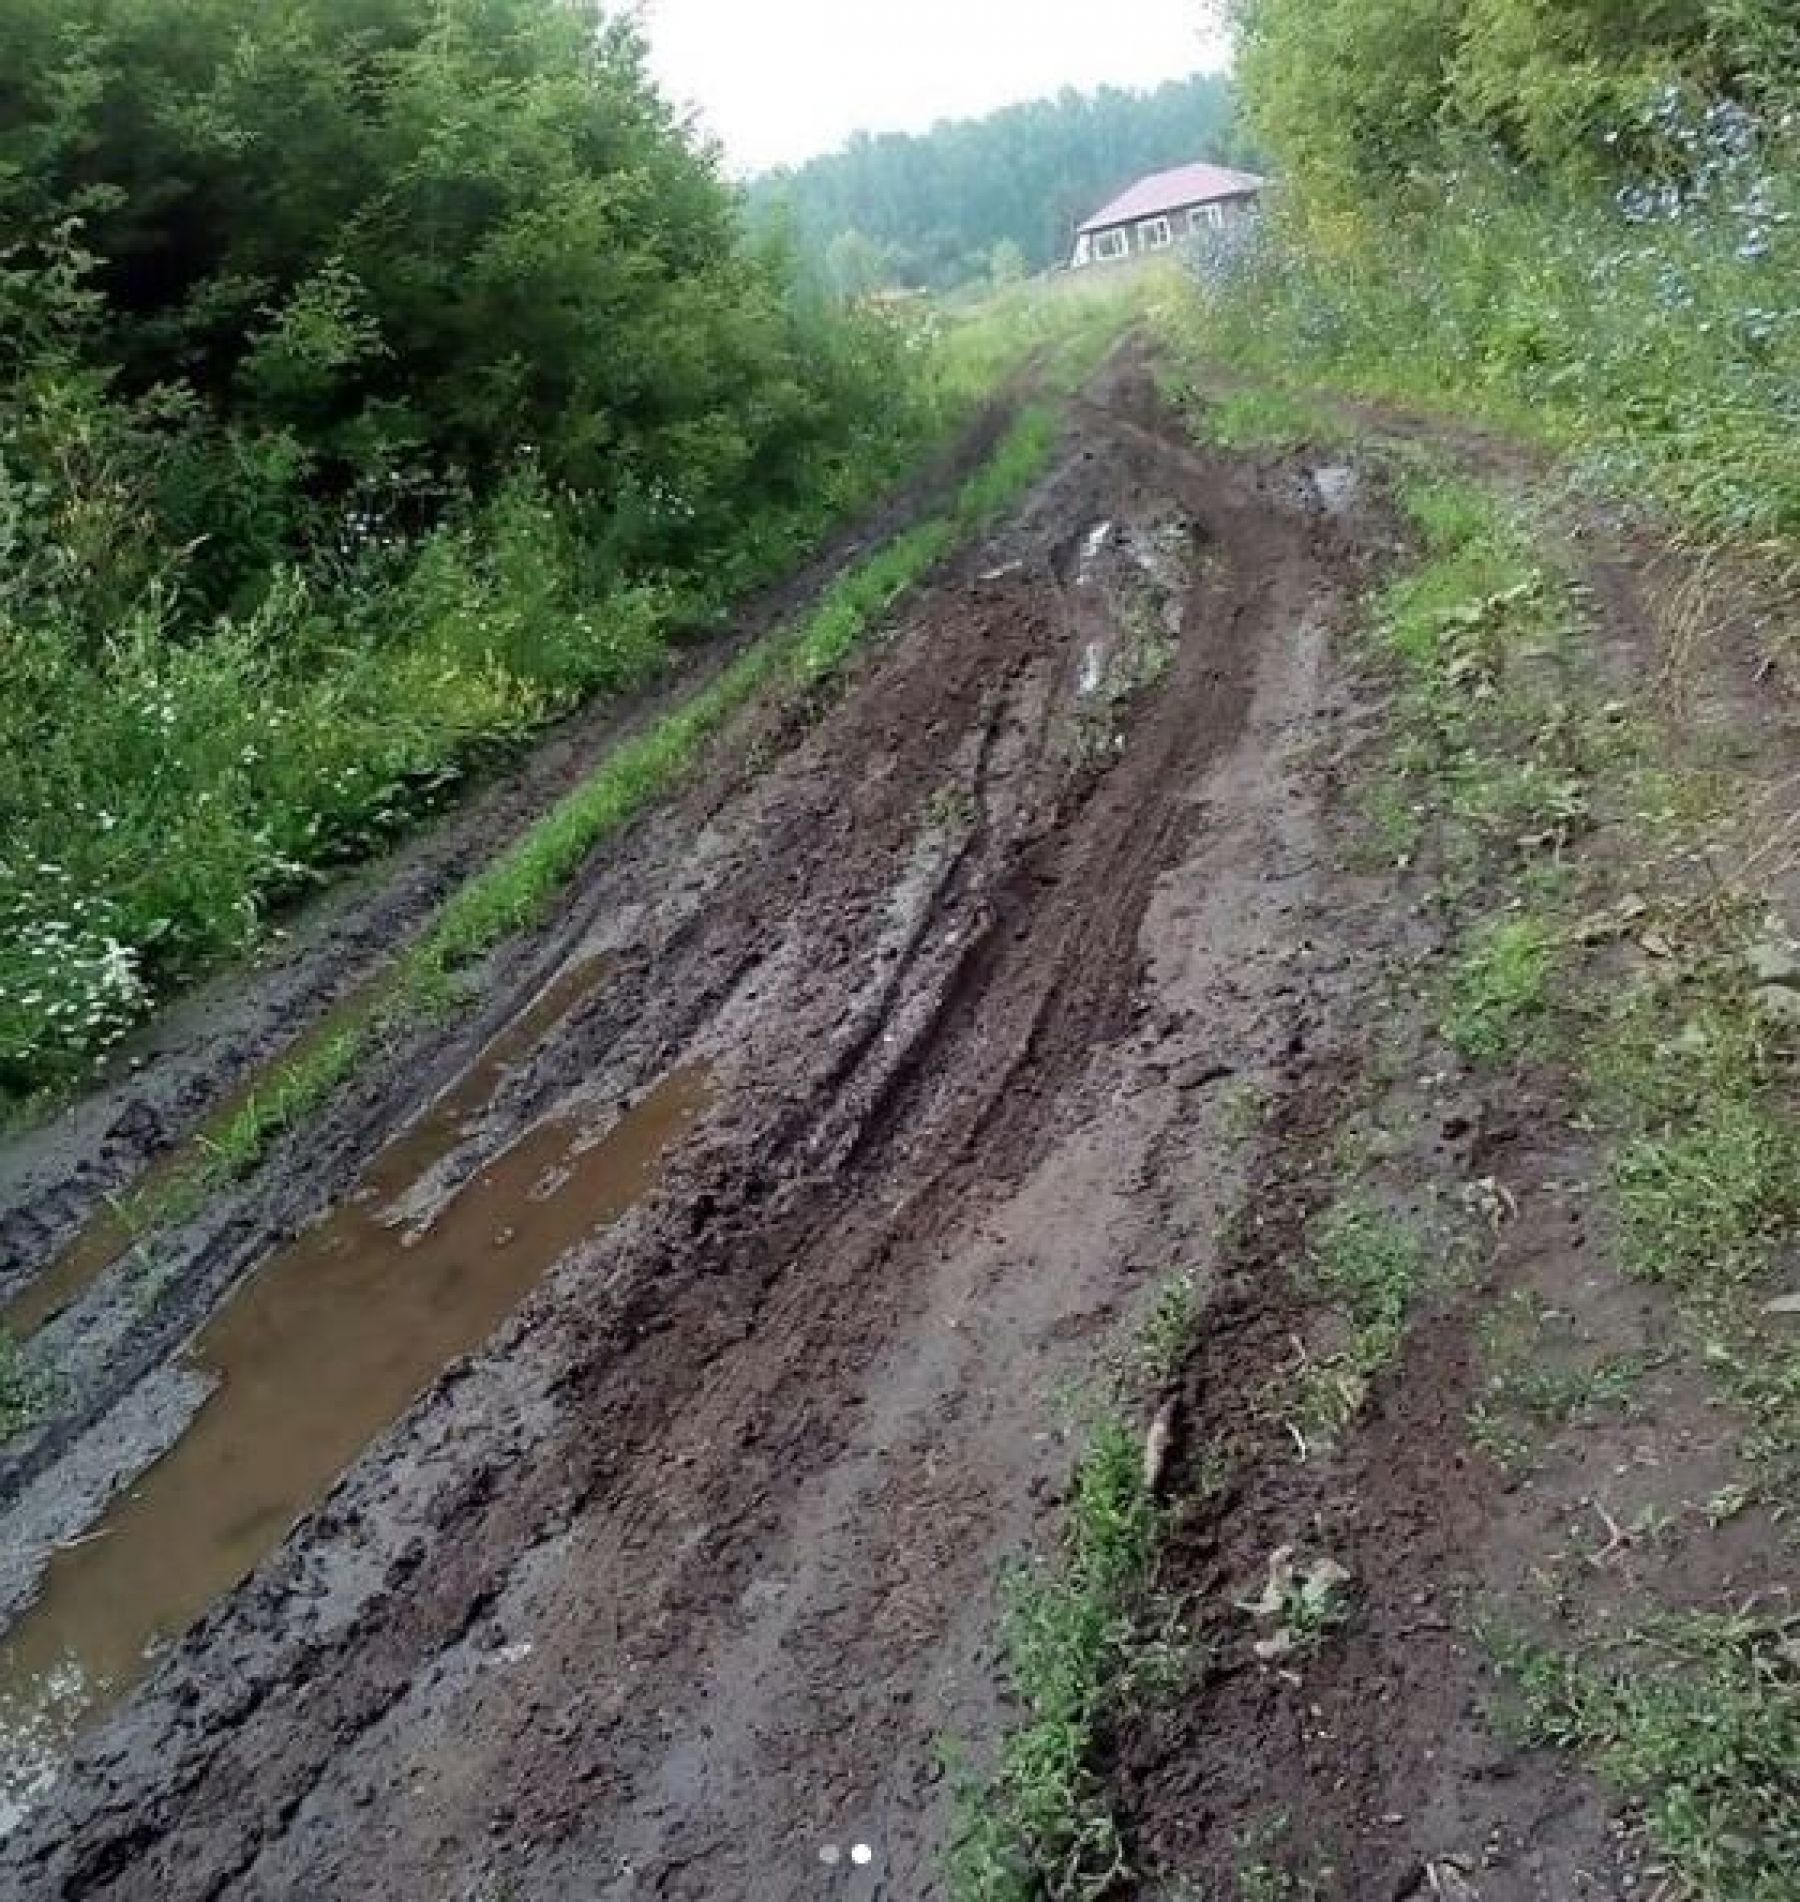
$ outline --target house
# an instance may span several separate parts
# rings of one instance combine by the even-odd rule
[[[1200,161],[1144,178],[1099,211],[1081,227],[1071,263],[1078,268],[1166,250],[1194,236],[1224,229],[1253,214],[1267,180],[1255,175]]]

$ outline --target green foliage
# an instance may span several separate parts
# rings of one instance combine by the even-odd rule
[[[1768,1105],[1716,1097],[1703,1104],[1689,1122],[1627,1142],[1619,1154],[1615,1174],[1626,1265],[1649,1277],[1703,1285],[1757,1274],[1767,1267],[1775,1241],[1800,1221],[1800,1145],[1790,1124]]]
[[[1632,1637],[1629,1656],[1569,1656],[1520,1638],[1500,1639],[1494,1648],[1519,1697],[1518,1723],[1529,1740],[1589,1754],[1620,1793],[1644,1808],[1652,1834],[1685,1890],[1705,1902],[1789,1902],[1800,1857],[1800,1806],[1794,1799],[1800,1768],[1800,1678],[1796,1672],[1792,1626],[1749,1617],[1695,1614],[1661,1618]]]
[[[488,756],[593,694],[629,689],[659,665],[674,631],[706,621],[894,473],[945,420],[917,340],[892,323],[844,314],[805,287],[780,244],[743,236],[734,197],[647,82],[637,31],[560,0],[68,0],[0,0],[0,623],[0,1098],[17,1098],[81,1071],[168,987],[257,939],[269,909],[340,861],[366,853]]]
[[[1407,1223],[1363,1197],[1349,1197],[1336,1204],[1320,1222],[1303,1275],[1304,1285],[1334,1311],[1349,1329],[1348,1345],[1321,1360],[1308,1358],[1291,1384],[1273,1396],[1277,1411],[1292,1423],[1305,1448],[1334,1441],[1361,1411],[1373,1379],[1396,1360],[1403,1348],[1412,1307],[1425,1277],[1427,1262],[1423,1241]]]
[[[946,401],[960,405],[1031,367],[1050,390],[1068,393],[1079,387],[1124,333],[1147,310],[1149,281],[1131,276],[1096,272],[1067,275],[1050,283],[1017,284],[997,291],[975,304],[956,308],[943,317],[935,339],[934,368]]]
[[[1637,1274],[1668,1281],[1702,1298],[1716,1298],[1768,1268],[1780,1239],[1800,1223],[1800,1140],[1783,1103],[1766,1027],[1729,960],[1693,968],[1684,978],[1648,979],[1610,996],[1590,1042],[1589,1064],[1596,1102],[1623,1135],[1613,1173],[1625,1265]]]
[[[1124,1850],[1093,1761],[1101,1727],[1130,1669],[1134,1643],[1133,1612],[1145,1588],[1157,1540],[1157,1511],[1144,1480],[1142,1448],[1121,1420],[1110,1417],[1100,1424],[1077,1472],[1068,1546],[1060,1566],[1025,1568],[1009,1582],[1005,1640],[1008,1675],[1025,1717],[1005,1738],[992,1785],[964,1787],[949,1870],[949,1889],[956,1902],[1088,1902],[1112,1891],[1124,1871]]]
[[[1360,1333],[1369,1337],[1370,1358],[1389,1359],[1401,1339],[1405,1319],[1425,1269],[1425,1253],[1419,1237],[1399,1218],[1366,1201],[1352,1200],[1336,1205],[1320,1225],[1308,1276],[1314,1288],[1344,1314]]]
[[[37,1371],[27,1366],[18,1345],[9,1334],[0,1330],[0,1445],[24,1431],[42,1416],[49,1398],[48,1383]]]
[[[1451,994],[1443,1025],[1445,1037],[1459,1052],[1476,1063],[1493,1064],[1518,1055],[1533,1025],[1548,1009],[1550,984],[1555,968],[1556,936],[1542,919],[1529,915],[1489,920],[1475,929],[1451,976]]]
[[[1800,13],[1778,0],[1241,0],[1242,85],[1288,190],[1244,268],[1209,285],[1199,320],[1206,350],[1275,380],[1468,411],[1579,451],[1615,487],[1648,490],[1714,530],[1749,538],[1800,532],[1800,461],[1792,454],[1800,373],[1800,115]]]
[[[1679,162],[1679,155],[1644,115],[1651,102],[1689,96],[1771,106],[1791,96],[1800,55],[1800,28],[1785,0],[1237,0],[1241,82],[1254,126],[1310,201],[1347,208],[1363,193],[1391,189],[1416,172],[1439,172],[1472,150],[1486,148],[1545,176],[1589,178],[1614,173],[1622,160]]]
[[[1469,0],[1238,0],[1239,76],[1247,111],[1286,176],[1317,193],[1348,194],[1373,177],[1399,178],[1434,150],[1456,27]]]
[[[1594,1353],[1584,1351],[1567,1314],[1548,1306],[1528,1290],[1518,1289],[1508,1296],[1483,1322],[1480,1333],[1484,1377],[1480,1396],[1469,1416],[1471,1439],[1516,1475],[1531,1470],[1543,1432],[1591,1424],[1607,1415],[1628,1412],[1657,1356],[1645,1351]]]
[[[1324,410],[1287,391],[1268,387],[1256,387],[1230,392],[1193,409],[1194,420],[1205,438],[1226,449],[1241,450],[1255,448],[1289,449],[1338,441],[1344,433]]]
[[[1207,351],[1280,380],[1338,384],[1364,394],[1466,409],[1577,450],[1615,488],[1648,490],[1712,528],[1747,537],[1800,533],[1800,462],[1793,456],[1793,393],[1800,383],[1800,173],[1788,149],[1773,149],[1726,192],[1643,218],[1607,200],[1546,194],[1484,169],[1387,203],[1379,222],[1277,223],[1238,276],[1209,288],[1193,314]]]
[[[757,180],[751,195],[753,210],[765,220],[786,216],[809,251],[824,260],[839,291],[852,295],[892,282],[940,288],[1012,279],[1068,260],[1078,226],[1104,202],[1144,173],[1205,157],[1229,160],[1246,156],[1234,129],[1235,99],[1229,80],[1204,74],[1144,92],[1109,88],[1011,107],[980,120],[942,123],[925,134],[857,135],[845,150]]]
[[[1165,1282],[1142,1329],[1138,1345],[1138,1359],[1144,1373],[1154,1382],[1164,1383],[1174,1378],[1193,1343],[1203,1299],[1199,1282],[1192,1273],[1183,1272]]]

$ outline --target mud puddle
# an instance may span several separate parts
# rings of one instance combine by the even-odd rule
[[[598,1136],[574,1115],[537,1124],[456,1193],[426,1225],[408,1228],[395,1208],[452,1149],[468,1116],[491,1099],[507,1070],[601,973],[589,965],[568,973],[490,1047],[463,1081],[376,1159],[354,1199],[270,1260],[201,1332],[188,1357],[195,1370],[218,1383],[183,1437],[84,1537],[52,1560],[40,1596],[0,1650],[0,1832],[11,1827],[50,1782],[76,1733],[146,1676],[160,1651],[242,1581],[450,1362],[478,1348],[571,1246],[624,1215],[654,1187],[667,1156],[708,1104],[712,1087],[704,1067],[679,1070]]]
[[[54,1264],[0,1313],[0,1330],[22,1342],[58,1317],[137,1244],[142,1232],[131,1210],[177,1181],[267,1085],[273,1066],[265,1066],[223,1101],[194,1136],[157,1161],[140,1178],[129,1199],[114,1200],[93,1217]],[[542,1036],[602,984],[613,960],[600,956],[571,965],[484,1050],[476,1065],[416,1131],[422,1141],[435,1141],[440,1131],[486,1106],[507,1070],[528,1054]],[[346,995],[278,1057],[281,1067],[299,1063],[363,1020],[392,981],[386,971]]]

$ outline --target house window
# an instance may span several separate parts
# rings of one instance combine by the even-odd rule
[[[1224,205],[1217,203],[1209,203],[1192,209],[1189,215],[1191,230],[1196,233],[1223,227],[1226,215]]]
[[[1121,259],[1129,254],[1130,247],[1128,233],[1120,228],[1099,233],[1093,238],[1092,253],[1095,260],[1103,262]]]
[[[1168,217],[1157,217],[1142,222],[1138,227],[1145,249],[1167,249],[1173,241],[1171,222]]]

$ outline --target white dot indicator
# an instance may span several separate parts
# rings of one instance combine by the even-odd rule
[[[842,1860],[842,1850],[836,1845],[824,1845],[818,1852],[820,1862],[828,1867],[836,1867]]]
[[[851,1861],[858,1866],[867,1866],[874,1860],[874,1852],[870,1846],[859,1842],[851,1850]]]

